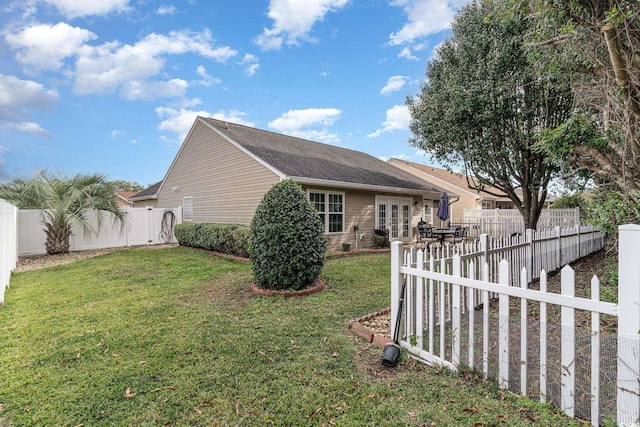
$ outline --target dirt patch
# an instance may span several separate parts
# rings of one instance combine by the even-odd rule
[[[49,254],[41,255],[21,256],[18,260],[15,272],[19,272],[39,269],[66,264],[81,260],[92,258],[97,256],[104,255],[125,249],[126,248],[108,248],[106,249],[102,249],[70,252],[62,254],[48,255]]]
[[[285,298],[294,297],[304,296],[314,294],[322,291],[326,288],[326,283],[324,279],[318,278],[315,283],[311,286],[307,288],[300,290],[296,291],[280,290],[275,290],[263,289],[258,286],[255,282],[251,284],[251,289],[254,294],[261,296],[281,296]]]
[[[373,378],[382,380],[393,379],[403,372],[414,371],[417,365],[417,362],[411,359],[401,359],[396,367],[387,367],[382,364],[382,349],[374,346],[367,345],[359,350],[355,357],[355,359],[358,371],[364,373]]]

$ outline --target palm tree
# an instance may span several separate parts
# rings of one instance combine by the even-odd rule
[[[48,254],[65,253],[69,251],[69,240],[73,226],[78,226],[85,234],[92,233],[97,234],[105,218],[109,216],[113,218],[114,223],[119,223],[122,228],[125,224],[125,213],[118,209],[114,195],[115,191],[114,184],[106,180],[106,176],[101,174],[80,174],[70,177],[42,170],[35,177],[29,178],[13,177],[6,183],[0,185],[0,199],[4,199],[14,204],[21,209],[39,209],[42,213],[42,222],[45,227],[46,241],[46,250]],[[94,212],[97,219],[97,227],[92,225],[88,218],[88,212]]]

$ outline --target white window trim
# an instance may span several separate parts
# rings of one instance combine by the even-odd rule
[[[184,197],[183,200],[183,216],[182,220],[185,222],[192,222],[193,220],[193,197],[189,196],[190,197]],[[187,206],[187,199],[189,202],[189,206]]]
[[[325,230],[325,234],[330,235],[339,235],[345,233],[346,225],[346,198],[344,192],[328,190],[308,189],[307,192],[307,197],[310,201],[310,193],[323,193],[325,196],[325,225],[324,223]],[[329,195],[340,195],[342,198],[342,224],[343,230],[339,232],[329,232],[329,220],[330,214],[337,214],[335,213],[330,213],[328,209],[329,199]]]

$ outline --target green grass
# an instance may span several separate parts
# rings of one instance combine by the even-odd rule
[[[394,369],[380,367],[381,351],[354,336],[347,328],[348,321],[389,305],[389,254],[375,254],[329,260],[323,272],[328,288],[320,294],[294,299],[255,297],[248,288],[252,277],[250,265],[183,248],[153,250],[131,249],[63,266],[14,274],[0,316],[0,426],[76,426],[307,425],[485,425],[570,425],[577,423],[547,406],[499,392],[494,385],[468,373],[458,374],[405,360]]]

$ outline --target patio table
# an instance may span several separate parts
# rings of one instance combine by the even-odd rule
[[[432,232],[435,236],[436,234],[441,245],[443,244],[447,236],[454,236],[455,232],[455,229],[449,228],[447,229],[433,229]]]

